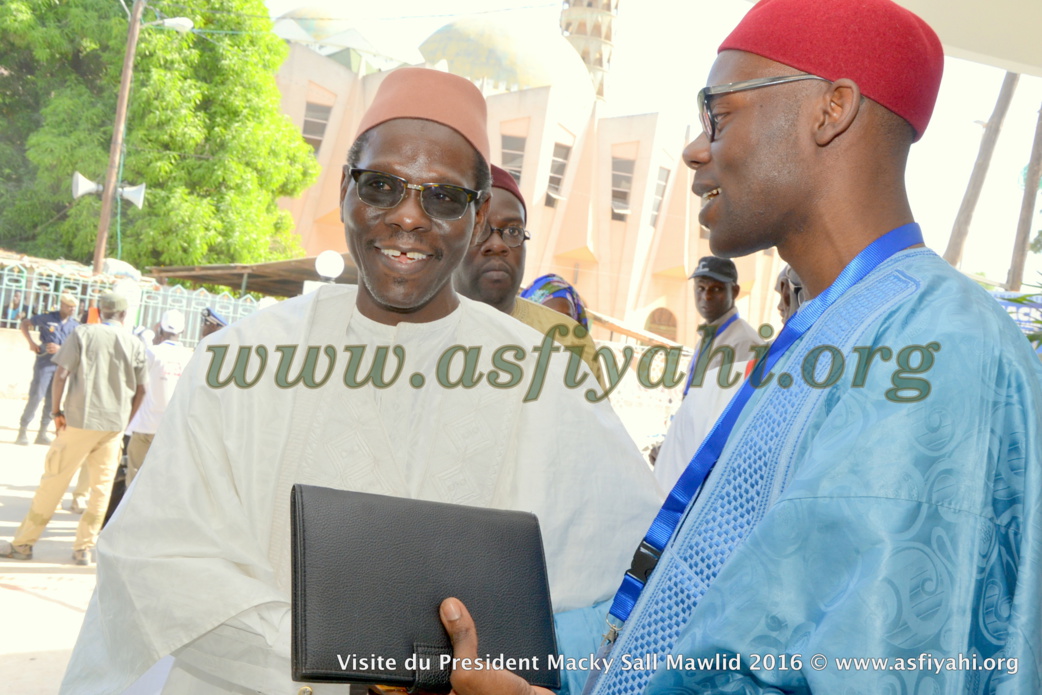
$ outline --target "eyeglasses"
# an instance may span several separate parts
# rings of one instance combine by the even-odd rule
[[[697,106],[700,120],[705,134],[710,142],[715,141],[716,129],[716,120],[710,109],[709,97],[756,89],[763,87],[810,79],[830,81],[815,75],[804,74],[755,79],[702,88],[697,95]]]
[[[344,166],[345,170],[355,182],[358,198],[366,204],[377,208],[386,209],[394,208],[402,202],[408,189],[419,191],[421,207],[431,218],[442,220],[458,220],[464,215],[470,203],[479,198],[480,192],[463,187],[449,184],[433,183],[413,184],[402,178],[382,172]]]
[[[499,233],[505,245],[509,247],[514,248],[521,246],[525,241],[531,238],[529,233],[523,227],[515,226],[509,226],[502,228],[496,228],[486,224],[478,235],[474,241],[474,245],[478,245],[482,244],[490,238],[493,233]]]

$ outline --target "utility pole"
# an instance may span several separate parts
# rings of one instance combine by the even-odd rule
[[[1018,292],[1021,288],[1029,240],[1039,184],[1042,177],[1042,108],[1040,108],[1039,115],[1025,179],[1025,188],[1007,283],[1007,290]]]
[[[118,179],[119,165],[122,153],[124,132],[135,56],[143,11],[146,4],[145,0],[135,0],[130,18],[127,45],[125,53],[108,165],[102,191],[102,203],[93,263],[93,274],[101,273],[104,259],[106,255],[106,247],[113,206],[119,183]]]
[[[1003,122],[1012,99],[1019,77],[1017,73],[1007,72],[1004,79],[993,113],[986,126],[975,164],[953,227],[948,245],[943,257],[955,268],[960,263],[964,244],[967,237],[974,210],[978,201]]]

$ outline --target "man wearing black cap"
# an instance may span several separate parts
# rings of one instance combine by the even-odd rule
[[[743,365],[755,357],[752,347],[765,344],[756,329],[739,316],[737,307],[733,304],[740,291],[736,266],[731,260],[712,256],[700,258],[698,266],[690,277],[694,282],[694,293],[697,310],[705,321],[698,329],[702,339],[693,356],[684,393],[685,398],[691,387],[701,387],[706,370],[712,368],[725,370],[725,375],[720,375],[730,384],[737,378],[727,371],[729,364]]]
[[[665,438],[651,453],[655,476],[664,489],[671,489],[689,462],[692,454],[715,423],[723,409],[735,393],[748,364],[754,357],[753,348],[764,344],[764,340],[750,324],[740,317],[734,302],[740,291],[735,264],[730,259],[708,256],[702,258],[692,275],[696,308],[705,321],[699,328],[701,342],[696,347],[688,368],[682,404],[673,416]]]

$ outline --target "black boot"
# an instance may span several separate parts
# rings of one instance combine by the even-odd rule
[[[39,430],[38,434],[35,440],[35,444],[42,445],[50,445],[53,441],[51,437],[49,437],[47,433],[46,428],[42,428],[44,429]]]
[[[27,446],[29,442],[27,434],[27,429],[23,426],[19,431],[18,436],[15,443],[18,445]]]

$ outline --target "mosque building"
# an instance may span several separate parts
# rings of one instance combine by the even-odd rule
[[[701,256],[710,255],[706,231],[697,223],[700,201],[690,191],[692,175],[680,158],[684,145],[698,133],[678,116],[661,113],[603,117],[604,99],[611,97],[610,60],[619,0],[564,0],[559,27],[549,25],[538,35],[487,15],[456,20],[435,31],[418,47],[425,65],[469,78],[487,98],[492,160],[514,175],[527,202],[529,231],[525,285],[542,274],[554,272],[574,284],[590,309],[630,328],[691,346],[698,342],[698,317],[689,276]],[[341,169],[362,117],[388,70],[408,62],[408,57],[383,55],[345,21],[322,19],[329,11],[297,10],[276,20],[275,32],[289,41],[289,56],[277,75],[284,110],[314,148],[322,172],[317,182],[299,197],[280,202],[292,215],[303,246],[310,256],[327,249],[347,251],[338,205]],[[754,325],[768,322],[780,327],[774,283],[782,264],[773,249],[736,260],[742,292],[737,303],[741,314]],[[606,340],[610,333],[604,322],[595,323],[593,337]]]

